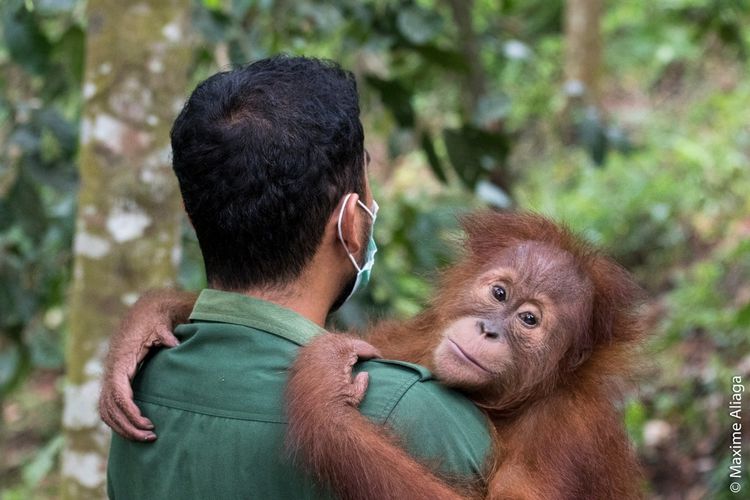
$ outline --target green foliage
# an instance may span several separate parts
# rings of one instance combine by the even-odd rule
[[[519,187],[518,196],[523,205],[566,220],[596,243],[603,245],[626,266],[651,274],[653,269],[668,268],[670,264],[689,258],[705,240],[721,239],[728,227],[720,222],[734,220],[748,209],[745,194],[750,186],[745,166],[747,160],[746,141],[739,114],[729,111],[750,97],[747,82],[730,93],[717,93],[691,103],[691,107],[682,111],[673,108],[668,116],[653,118],[648,130],[643,130],[644,140],[638,150],[627,156],[614,154],[605,169],[593,169],[587,161],[574,152],[539,162],[538,168],[528,174],[528,184]],[[675,113],[682,117],[675,123]]]
[[[642,431],[647,419],[647,413],[645,407],[640,401],[634,399],[629,401],[625,407],[624,413],[625,425],[631,439],[639,446],[643,446],[643,440]]]
[[[83,52],[83,24],[75,2],[27,2],[11,0],[0,5],[1,37],[4,42],[0,49],[0,71],[5,77],[0,82],[0,115],[3,119],[0,128],[0,204],[0,397],[17,382],[25,371],[32,367],[56,367],[62,364],[60,336],[64,315],[64,300],[69,274],[77,177],[75,161]]]
[[[323,3],[309,0],[298,2],[253,2],[204,0],[195,11],[195,23],[206,39],[223,51],[229,64],[240,64],[281,51],[291,53],[333,58],[358,71],[363,87],[363,109],[383,105],[397,127],[388,124],[392,157],[422,149],[438,179],[448,183],[447,166],[471,189],[501,167],[508,154],[511,140],[504,131],[487,129],[487,115],[502,118],[507,104],[506,100],[484,99],[481,109],[486,118],[478,123],[460,113],[460,88],[470,69],[458,48],[463,43],[450,21],[450,13],[441,2],[419,2],[415,0],[389,0],[357,2],[340,1]],[[197,63],[207,70],[214,56],[214,47],[206,46],[199,55]],[[467,156],[466,145],[478,137],[484,144]],[[491,42],[482,48],[492,52]]]
[[[55,458],[61,450],[63,445],[63,437],[58,435],[48,442],[39,452],[23,469],[23,474],[24,483],[32,488],[37,486],[46,475],[50,473],[55,463]]]
[[[736,295],[739,280],[747,279],[750,274],[747,263],[750,252],[746,243],[742,249],[736,249],[727,256],[713,256],[709,259],[697,263],[687,270],[678,273],[676,290],[668,296],[675,310],[681,311],[680,316],[672,319],[666,332],[669,336],[665,340],[682,337],[696,330],[711,331],[714,342],[732,352],[736,352],[748,344],[746,332],[748,327],[747,312],[750,298],[738,301]]]

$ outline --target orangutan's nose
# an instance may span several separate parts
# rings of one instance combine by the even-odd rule
[[[478,324],[481,335],[489,339],[494,340],[499,338],[499,333],[491,330],[483,321],[479,321]]]

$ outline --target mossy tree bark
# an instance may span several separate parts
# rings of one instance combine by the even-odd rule
[[[66,348],[67,372],[63,421],[66,443],[62,458],[62,498],[75,499],[106,498],[105,476],[109,431],[99,420],[97,408],[103,359],[109,338],[125,308],[145,289],[174,283],[179,256],[181,205],[175,179],[170,167],[169,128],[184,99],[191,55],[188,33],[189,0],[139,0],[131,3],[118,0],[89,0],[86,69],[80,151],[81,187],[76,227],[74,275],[70,299],[70,330]]]

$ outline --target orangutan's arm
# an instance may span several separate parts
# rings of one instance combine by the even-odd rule
[[[289,422],[287,445],[300,464],[342,499],[379,500],[391,498],[428,499],[455,499],[466,498],[443,482],[404,451],[378,427],[361,415],[357,408],[367,388],[368,374],[362,371],[352,379],[352,367],[358,359],[378,356],[375,348],[364,342],[339,334],[327,334],[317,338],[302,350],[293,367],[287,390],[287,406]]]
[[[172,332],[176,325],[187,321],[196,299],[195,293],[166,289],[150,291],[142,295],[127,313],[121,322],[117,332],[112,335],[106,364],[99,406],[100,418],[116,432],[126,438],[139,441],[152,441],[156,439],[151,422],[143,416],[133,400],[133,393],[131,383],[138,365],[152,348],[160,346],[173,347],[180,343]]]

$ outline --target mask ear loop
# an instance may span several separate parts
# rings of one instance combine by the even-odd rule
[[[373,210],[371,211],[365,204],[360,201],[362,200],[357,200],[357,202],[360,206],[362,208],[366,211],[373,221],[375,220],[378,209],[377,201],[376,203],[373,199]]]
[[[343,238],[343,234],[341,229],[344,210],[349,199],[354,193],[349,193],[344,199],[338,218],[338,223],[337,225],[339,238],[347,253],[347,255],[354,266],[358,272],[362,272],[360,267],[346,245]],[[372,216],[371,212],[358,200],[358,201],[367,211]]]

